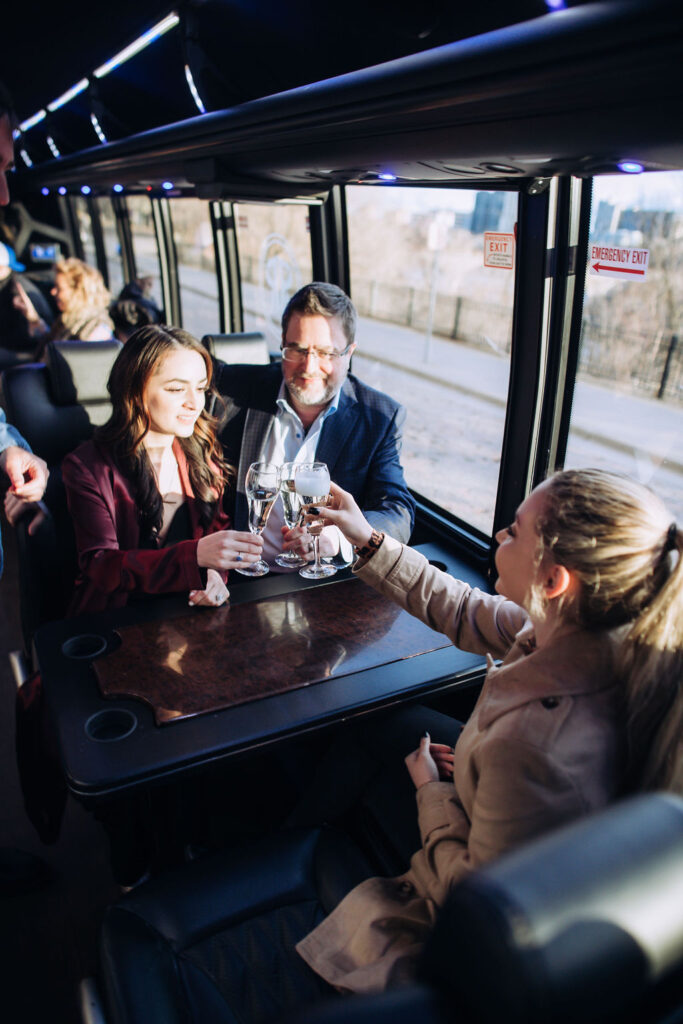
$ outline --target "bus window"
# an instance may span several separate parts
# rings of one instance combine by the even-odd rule
[[[408,411],[402,456],[408,484],[422,495],[488,535],[492,532],[508,388],[514,283],[514,247],[512,240],[517,212],[517,193],[373,186],[346,187],[352,296],[359,312],[358,348],[353,358],[355,374],[401,401]],[[485,266],[485,231],[501,235],[501,257],[489,261],[502,265]]]
[[[279,349],[281,337],[280,323],[282,312],[287,302],[297,289],[312,279],[312,267],[308,207],[300,205],[265,205],[241,203],[234,205],[238,242],[244,323],[244,331],[260,330],[265,334],[271,349]]]
[[[681,317],[683,303],[683,172],[661,172],[630,177],[626,175],[595,178],[594,183],[585,296],[578,368],[565,463],[566,468],[593,465],[624,473],[654,488],[680,520],[683,515],[683,335]]]
[[[123,286],[123,277],[120,246],[114,211],[109,197],[102,197],[95,200],[98,208],[107,264],[109,283],[109,288],[113,298],[117,296]]]
[[[145,196],[128,196],[126,200],[129,216],[137,276],[151,279],[151,288],[149,292],[149,296],[159,308],[163,308],[160,279],[158,248],[154,226],[150,199]]]
[[[175,240],[183,322],[184,328],[199,338],[206,334],[215,334],[220,330],[218,287],[213,239],[208,203],[199,198],[170,199],[171,214]]]
[[[84,261],[90,266],[97,269],[98,265],[92,226],[92,221],[88,204],[86,199],[80,196],[74,196],[71,201],[75,204],[76,217],[83,251]]]

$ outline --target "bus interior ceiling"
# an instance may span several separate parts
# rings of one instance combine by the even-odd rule
[[[375,190],[399,187],[511,192],[520,197],[520,260],[528,258],[504,334],[542,333],[543,286],[533,282],[536,266],[546,259],[546,223],[525,207],[554,180],[563,217],[576,217],[569,182],[616,174],[622,160],[637,162],[647,173],[683,169],[683,140],[675,99],[683,94],[683,18],[679,0],[606,0],[592,3],[521,0],[465,5],[433,0],[402,7],[387,2],[323,4],[302,0],[189,0],[176,4],[120,0],[111,19],[96,5],[79,0],[64,8],[15,3],[3,16],[0,75],[13,94],[23,131],[16,137],[17,172],[10,181],[13,203],[1,217],[23,238],[26,257],[29,241],[56,241],[72,253],[76,220],[68,201],[117,195],[251,204],[296,201],[310,213],[311,272],[351,288],[344,191],[360,186]],[[95,939],[100,912],[116,895],[103,835],[91,815],[70,800],[60,842],[43,848],[24,816],[14,760],[13,681],[5,655],[0,660],[3,813],[0,845],[32,850],[48,859],[55,875],[47,888],[3,901],[3,1016],[7,1021],[76,1020],[75,983],[96,969]],[[494,530],[566,445],[571,396],[560,393],[575,369],[564,350],[563,316],[580,330],[569,296],[550,327],[558,352],[512,352],[507,406],[498,411],[504,436],[486,515],[470,522],[458,507],[443,515],[438,494],[421,502],[417,538],[449,544],[486,568]],[[7,554],[0,609],[4,652],[21,646],[16,553],[11,530],[2,529]],[[106,62],[172,13],[179,17],[156,42],[104,74]],[[413,345],[410,319],[376,385],[386,390],[401,344]],[[223,309],[212,330],[243,329],[242,310]],[[541,374],[540,365],[555,390],[548,396],[526,386],[525,373]],[[567,250],[585,271],[570,224],[566,225]],[[442,342],[430,335],[424,346],[438,353]],[[79,92],[64,103],[56,102],[79,82]],[[253,284],[242,280],[242,304]]]

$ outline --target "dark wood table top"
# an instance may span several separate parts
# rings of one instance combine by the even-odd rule
[[[217,609],[195,610],[179,618],[133,624],[116,630],[121,639],[121,647],[94,660],[93,666],[104,696],[131,696],[148,702],[159,725],[257,700],[294,689],[446,647],[451,642],[356,578],[340,580],[337,585],[308,589]]]
[[[186,596],[133,603],[124,608],[47,624],[37,632],[35,642],[50,717],[70,789],[82,802],[90,805],[117,793],[200,768],[339,721],[481,678],[483,658],[454,649],[447,640],[381,597],[346,569],[330,580],[315,584],[298,576],[272,576],[231,586],[231,606],[223,609],[188,609]],[[485,588],[485,578],[437,544],[419,545],[428,558],[442,563],[452,573]]]

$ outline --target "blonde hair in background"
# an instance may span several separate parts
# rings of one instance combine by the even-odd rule
[[[99,271],[75,257],[70,257],[56,262],[55,272],[64,276],[72,290],[68,308],[62,315],[63,322],[69,327],[97,312],[107,315],[111,296]]]
[[[539,563],[547,553],[571,572],[580,584],[577,598],[561,598],[560,614],[587,629],[623,627],[623,635],[618,668],[623,679],[629,754],[626,785],[630,789],[651,789],[681,785],[683,746],[683,700],[680,692],[683,661],[683,534],[659,498],[649,489],[624,476],[594,469],[564,471],[551,476],[544,487],[545,509],[539,520]]]

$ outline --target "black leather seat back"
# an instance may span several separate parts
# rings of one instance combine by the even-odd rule
[[[449,1003],[462,1006],[483,1022],[519,1020],[526,1024],[643,1019],[631,1016],[644,998],[652,1005],[654,989],[683,966],[683,800],[668,793],[632,798],[541,839],[476,872],[454,888],[425,951],[422,970],[431,982],[449,993]]]
[[[93,429],[87,410],[79,404],[60,405],[55,402],[51,390],[48,369],[44,364],[24,364],[3,371],[0,384],[2,405],[5,410],[8,422],[12,423],[27,441],[35,453],[39,455],[51,466],[58,465],[64,456],[83,441],[91,437]]]
[[[205,335],[202,339],[202,344],[209,351],[213,358],[227,364],[239,363],[246,364],[268,364],[270,360],[269,350],[265,336],[260,332],[244,332],[240,333]]]
[[[90,342],[74,341],[52,342],[46,346],[45,361],[48,371],[52,399],[58,407],[67,407],[78,404],[86,411],[92,426],[102,425],[109,417],[112,409],[107,384],[112,365],[122,347],[121,342],[113,340],[109,341]]]

